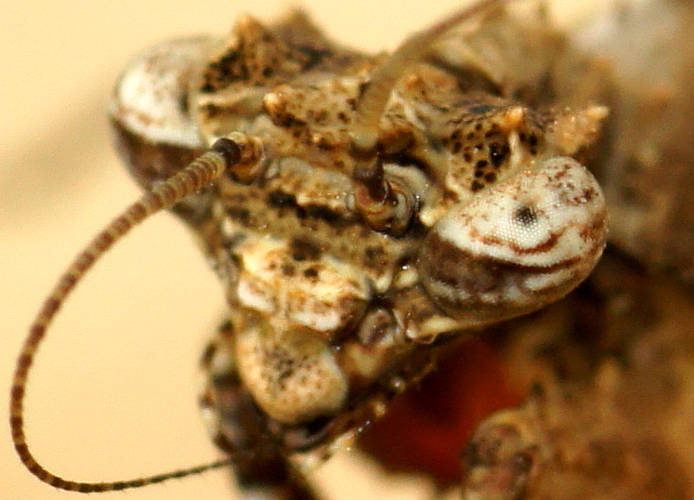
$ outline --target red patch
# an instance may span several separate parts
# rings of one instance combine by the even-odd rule
[[[362,436],[359,443],[361,448],[381,462],[388,470],[402,472],[422,472],[430,474],[436,482],[442,486],[460,482],[462,476],[460,453],[466,445],[472,433],[481,420],[498,410],[519,404],[524,397],[520,390],[507,382],[506,371],[502,356],[488,343],[480,339],[474,339],[461,345],[453,352],[442,358],[436,371],[424,379],[419,386],[408,391],[394,401],[385,417],[372,425]]]

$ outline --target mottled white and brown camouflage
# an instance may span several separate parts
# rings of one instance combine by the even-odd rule
[[[599,185],[580,161],[587,157],[607,115],[600,86],[583,85],[575,90],[556,68],[588,64],[535,14],[517,23],[495,1],[487,1],[409,39],[393,56],[369,56],[338,46],[327,39],[299,11],[268,27],[249,17],[241,18],[226,39],[201,37],[171,41],[147,50],[126,69],[116,88],[111,111],[116,140],[133,176],[145,189],[176,191],[154,210],[177,202],[173,210],[190,226],[221,279],[229,305],[228,317],[202,360],[208,376],[201,403],[216,443],[231,456],[244,486],[272,488],[293,499],[313,495],[300,476],[386,409],[389,400],[432,368],[438,353],[452,336],[537,310],[569,293],[593,269],[606,243],[606,207]],[[37,464],[24,442],[22,404],[27,372],[46,327],[68,291],[104,249],[152,210],[135,203],[135,217],[105,232],[108,243],[87,248],[88,265],[79,260],[68,272],[69,284],[55,291],[25,344],[13,389],[12,420],[17,451],[32,472],[54,486],[76,491],[102,491],[134,487],[219,466],[225,461],[187,471],[115,483],[81,483],[58,478]],[[486,47],[497,34],[530,33],[542,42],[518,60],[501,44],[490,54]],[[454,32],[441,41],[439,31],[461,18],[485,16],[481,28]],[[173,175],[186,184],[180,188],[167,180]],[[186,164],[210,149],[191,167]]]
[[[589,148],[607,111],[592,103],[574,110],[557,106],[531,107],[505,88],[513,82],[495,82],[480,73],[472,83],[464,69],[443,62],[444,53],[409,68],[392,91],[378,128],[378,162],[391,191],[403,193],[395,202],[399,228],[386,224],[375,230],[359,208],[359,198],[371,195],[358,180],[361,157],[354,152],[351,134],[361,95],[383,60],[346,50],[326,40],[300,12],[275,25],[267,27],[247,16],[239,21],[227,40],[194,39],[175,41],[145,53],[125,72],[115,94],[112,120],[136,175],[152,167],[148,160],[133,156],[130,141],[183,146],[186,140],[168,141],[145,131],[161,108],[172,109],[173,116],[162,118],[162,124],[181,120],[198,125],[198,149],[236,133],[259,139],[263,146],[251,173],[225,175],[186,211],[205,216],[189,219],[222,278],[230,305],[229,320],[205,363],[211,379],[201,401],[217,442],[232,454],[259,446],[224,415],[241,413],[242,405],[257,405],[255,425],[265,431],[254,437],[304,470],[328,453],[333,440],[381,413],[389,399],[430,368],[437,350],[427,346],[440,335],[455,333],[532,311],[566,294],[589,272],[603,249],[606,215],[601,191],[586,169],[568,156]],[[142,82],[134,100],[126,92],[132,81]],[[147,186],[164,176],[156,173],[143,182]],[[455,38],[447,42],[446,53],[453,51]],[[154,170],[168,173],[170,167],[163,164]]]

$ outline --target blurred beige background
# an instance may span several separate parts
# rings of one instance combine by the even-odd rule
[[[118,163],[110,145],[105,110],[112,83],[129,58],[138,50],[162,38],[193,33],[225,33],[239,13],[248,12],[267,20],[288,8],[288,2],[277,0],[192,2],[153,0],[106,1],[4,1],[0,10],[0,60],[4,61],[0,89],[0,256],[0,399],[6,399],[15,357],[32,317],[59,273],[85,242],[107,221],[136,196],[138,191]],[[223,311],[221,290],[183,227],[168,215],[159,215],[124,241],[92,272],[58,318],[38,357],[27,397],[28,440],[39,458],[50,469],[69,478],[84,480],[124,479],[202,463],[217,456],[199,420],[195,401],[198,354]],[[300,2],[332,36],[353,46],[369,50],[392,49],[406,34],[454,9],[461,1],[381,0],[342,2],[304,1]],[[418,477],[385,481],[377,468],[346,452],[317,472],[320,487],[334,498],[423,498],[431,493]],[[38,499],[79,498],[79,494],[59,492],[35,480],[16,460],[8,437],[6,403],[0,403],[0,498],[34,500]],[[127,492],[127,499],[234,499],[225,471]],[[586,7],[587,1],[556,1],[562,11]]]

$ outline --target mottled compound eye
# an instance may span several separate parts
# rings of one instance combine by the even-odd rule
[[[470,202],[454,207],[433,227],[423,244],[418,263],[421,280],[431,298],[463,327],[479,325],[509,318],[535,310],[565,295],[590,273],[604,249],[606,230],[606,209],[602,192],[592,175],[572,158],[557,157],[548,160],[535,169],[521,172],[507,182],[481,193]]]

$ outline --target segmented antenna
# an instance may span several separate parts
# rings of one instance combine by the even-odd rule
[[[21,460],[28,470],[42,481],[60,489],[85,493],[119,490],[134,488],[195,474],[229,465],[234,461],[233,457],[194,467],[152,476],[123,481],[90,483],[68,480],[49,472],[38,463],[27,446],[24,427],[23,403],[28,374],[39,346],[52,320],[70,292],[97,260],[116,242],[147,217],[173,205],[188,195],[200,190],[239,161],[241,150],[235,142],[225,138],[217,141],[210,150],[164,182],[156,186],[131,205],[100,232],[73,261],[61,277],[41,308],[32,325],[17,360],[10,397],[10,422],[14,446]]]
[[[428,28],[409,36],[388,59],[374,70],[369,85],[359,100],[355,120],[350,133],[353,145],[356,150],[364,154],[374,154],[378,137],[379,130],[378,126],[390,96],[391,92],[408,67],[422,58],[430,51],[433,43],[450,29],[464,21],[494,6],[504,4],[505,0],[482,0],[452,14]]]
[[[409,225],[417,203],[415,194],[406,183],[398,186],[393,181],[386,178],[383,166],[378,156],[377,145],[379,130],[379,124],[393,89],[405,72],[411,65],[424,57],[431,49],[433,43],[453,27],[470,18],[495,6],[499,6],[509,0],[481,0],[468,7],[455,12],[432,26],[407,38],[390,57],[373,71],[369,84],[359,99],[353,124],[350,131],[352,152],[356,162],[351,176],[355,182],[354,201],[355,208],[372,228],[379,231],[386,231],[396,235],[405,231]]]

